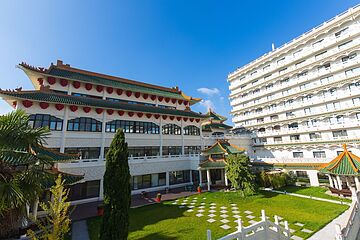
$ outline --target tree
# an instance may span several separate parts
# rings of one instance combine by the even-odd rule
[[[65,190],[64,183],[64,179],[63,181],[60,173],[55,181],[55,185],[50,188],[50,193],[51,191],[53,200],[48,203],[41,203],[40,205],[47,214],[45,224],[38,222],[38,226],[41,231],[38,237],[32,230],[28,230],[29,237],[33,240],[60,240],[64,239],[64,235],[70,230],[70,223],[71,221],[68,215],[69,212],[70,202],[67,202],[68,195],[70,189]]]
[[[129,211],[131,199],[130,176],[128,161],[128,148],[123,131],[118,129],[113,139],[106,157],[106,170],[104,176],[104,212],[100,235],[100,239],[105,240],[111,239],[114,240],[127,240],[129,224]]]
[[[251,168],[250,161],[249,157],[244,154],[231,154],[226,157],[226,165],[225,170],[228,178],[234,188],[240,191],[243,196],[251,195],[255,193],[255,175],[251,172]]]

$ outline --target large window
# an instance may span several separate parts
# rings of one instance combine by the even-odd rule
[[[99,121],[95,119],[84,117],[79,117],[81,118],[72,119],[68,121],[67,130],[70,131],[76,131],[95,132],[101,132],[102,130],[102,123]]]
[[[326,158],[326,156],[325,151],[314,151],[313,154],[314,158]]]
[[[108,132],[116,132],[117,129],[122,128],[125,133],[132,133],[153,134],[159,134],[159,126],[154,123],[150,122],[133,121],[121,120],[114,120],[106,123],[105,131]]]
[[[201,152],[201,146],[185,146],[184,149],[184,154],[196,154]]]
[[[165,134],[177,135],[181,135],[181,127],[177,126],[179,125],[171,124],[167,124],[162,127],[162,133]]]
[[[69,147],[71,148],[65,148],[64,151],[67,154],[77,154],[82,159],[98,159],[100,155],[100,147],[77,147],[79,148],[73,147]]]
[[[44,114],[33,114],[29,116],[29,123],[31,127],[36,128],[43,127],[47,127],[51,130],[57,131],[61,131],[63,126],[63,120],[59,118],[50,115]]]
[[[166,173],[164,172],[162,173],[150,174],[134,176],[131,177],[131,189],[134,190],[148,188],[153,187],[162,186],[166,185]]]
[[[335,137],[343,137],[347,136],[347,131],[345,130],[340,130],[338,131],[333,131],[332,133],[334,138]]]
[[[180,146],[163,146],[162,154],[165,155],[181,155],[182,153],[182,147]]]
[[[182,171],[175,171],[169,172],[170,184],[171,185],[183,183],[186,183],[190,181],[190,170],[184,170]]]
[[[198,127],[191,125],[190,126],[186,126],[184,129],[184,135],[200,135],[200,129]]]
[[[293,152],[293,157],[296,158],[303,158],[303,152]]]
[[[128,148],[129,156],[137,157],[142,156],[155,156],[159,155],[160,151],[160,147],[158,146],[141,146],[139,147],[130,147]]]
[[[100,180],[95,180],[93,181],[87,181],[83,183],[80,183],[72,185],[68,188],[70,188],[69,199],[67,200],[72,201],[79,200],[89,198],[99,197],[100,189]]]

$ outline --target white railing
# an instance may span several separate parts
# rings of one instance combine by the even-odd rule
[[[276,239],[281,240],[285,240],[290,239],[291,236],[287,221],[284,221],[284,227],[279,224],[279,219],[276,215],[274,218],[275,222],[272,222],[269,220],[267,218],[264,210],[261,210],[262,217],[261,215],[262,220],[247,227],[243,227],[241,219],[238,219],[238,229],[234,232],[227,235],[217,240],[226,240],[235,239],[239,240],[252,239],[259,239],[274,240]],[[207,240],[211,240],[211,230],[207,230]]]
[[[358,239],[357,237],[359,233],[360,225],[360,214],[359,207],[360,209],[359,203],[360,193],[358,192],[356,197],[356,201],[354,202],[352,207],[353,207],[352,211],[346,225],[342,230],[341,227],[338,223],[336,226],[336,240],[347,240]]]
[[[329,158],[286,158],[262,157],[261,158],[257,157],[256,158],[252,158],[251,161],[253,162],[262,163],[260,162],[267,163],[327,163],[331,161],[333,159]]]

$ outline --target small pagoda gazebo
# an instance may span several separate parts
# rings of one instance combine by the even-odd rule
[[[207,175],[207,188],[210,192],[212,181],[213,179],[215,183],[220,182],[228,186],[228,181],[225,170],[226,162],[226,156],[230,154],[240,154],[245,152],[245,148],[240,148],[236,146],[231,144],[226,140],[217,140],[212,146],[202,151],[202,155],[204,158],[204,160],[200,162],[199,167],[200,174],[200,178],[201,178],[201,171],[206,169]],[[200,184],[202,180],[200,179]]]
[[[360,183],[359,179],[360,173],[360,158],[347,150],[346,144],[343,145],[344,151],[335,158],[335,159],[328,163],[322,166],[322,167],[319,171],[327,175],[328,175],[330,184],[330,189],[332,193],[340,194],[345,196],[349,196],[356,197],[356,192],[360,190]]]

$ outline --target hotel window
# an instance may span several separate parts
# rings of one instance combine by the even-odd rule
[[[290,106],[292,105],[293,101],[293,99],[290,99],[286,101],[285,100],[284,105],[285,107]]]
[[[264,68],[263,66],[263,71],[268,70],[266,69],[270,68],[270,63],[268,66],[267,64]]]
[[[85,94],[79,93],[73,93],[70,95],[75,96],[82,97],[93,98],[98,99],[102,99],[102,97],[101,96],[97,96]]]
[[[313,133],[309,133],[309,138],[313,140],[314,139],[321,139],[321,133],[319,132],[315,132]]]
[[[277,143],[282,142],[282,137],[274,137],[274,142]]]
[[[33,114],[29,116],[29,124],[32,128],[47,127],[51,130],[56,131],[62,131],[63,121],[62,119],[46,114]]]
[[[192,125],[184,127],[184,135],[198,135],[196,136],[200,135],[200,129],[198,127]]]
[[[181,127],[177,126],[179,125],[173,124],[167,124],[162,127],[162,134],[171,135],[181,135]]]
[[[331,96],[335,96],[337,91],[337,88],[332,88],[328,90],[330,91],[329,92]]]
[[[184,146],[184,154],[197,154],[201,153],[201,146]]]
[[[160,147],[158,146],[144,146],[134,147],[130,146],[132,147],[128,147],[128,150],[129,156],[135,157],[150,156],[156,156],[160,155]]]
[[[286,117],[293,117],[296,115],[291,111],[287,112],[286,113]]]
[[[279,65],[283,63],[285,61],[285,57],[282,58],[278,60],[277,61],[278,66]]]
[[[313,153],[313,157],[316,158],[326,158],[326,156],[325,151],[314,151]]]
[[[296,63],[295,66],[296,68],[301,67],[299,66],[305,62],[305,60],[304,60],[301,61]]]
[[[353,83],[349,84],[349,90],[351,91],[355,91],[359,89],[360,87],[360,82],[355,82],[357,83]]]
[[[336,38],[337,38],[346,33],[349,29],[348,27],[345,28],[339,31],[334,34]]]
[[[320,83],[322,84],[326,84],[330,82],[333,78],[333,76],[330,76],[320,79]]]
[[[299,141],[300,139],[300,135],[290,135],[290,140],[293,141]]]
[[[313,119],[311,120],[306,122],[308,126],[317,127],[319,126],[319,121],[315,119]]]
[[[101,148],[99,147],[70,147],[64,149],[64,153],[69,154],[77,155],[82,159],[98,159],[100,156],[100,152]]]
[[[268,74],[270,75],[264,76],[264,80],[266,80],[273,74]]]
[[[68,201],[73,201],[85,199],[90,198],[99,197],[100,191],[100,180],[95,180],[93,181],[87,181],[83,183],[79,183],[72,185],[66,186],[68,187],[65,188],[70,189],[69,194]]]
[[[260,143],[267,143],[267,138],[259,138]]]
[[[349,45],[352,41],[352,40],[349,41],[339,45],[338,46],[339,49],[342,49]]]
[[[298,79],[299,78],[307,75],[308,73],[308,71],[304,71],[304,72],[297,74]]]
[[[290,89],[287,89],[282,91],[282,95],[285,96],[289,94],[290,93]]]
[[[281,129],[280,125],[276,125],[271,129],[274,131],[279,131]]]
[[[283,74],[287,69],[288,68],[284,68],[280,70],[279,69],[279,74]]]
[[[259,99],[254,99],[253,102],[254,104],[259,103]]]
[[[359,74],[360,70],[360,67],[356,67],[358,68],[355,68],[348,70],[345,72],[346,76],[353,76],[357,74]]]
[[[91,118],[83,117],[78,118],[72,119],[68,121],[67,130],[70,131],[75,131],[94,132],[101,132],[102,130],[102,122],[99,121],[95,119]]]
[[[272,110],[273,111],[277,109],[277,104],[272,104],[269,106],[269,110]]]
[[[305,108],[304,111],[305,115],[310,114],[311,114],[311,108]]]
[[[304,157],[303,152],[293,152],[293,158],[303,158]]]
[[[257,121],[257,123],[263,123],[264,122],[264,118],[258,118]]]
[[[318,71],[321,71],[323,69],[327,70],[330,69],[331,65],[330,63],[325,63],[327,64],[324,64],[318,67]]]
[[[347,131],[345,130],[341,130],[337,131],[333,131],[332,133],[334,138],[335,137],[341,137],[348,136],[347,133]]]
[[[280,80],[280,84],[283,85],[289,82],[289,78],[285,78],[287,79]]]
[[[360,113],[356,113],[356,118],[359,122],[360,118]]]
[[[152,180],[152,175],[150,174],[146,174],[148,175],[143,175],[133,176],[132,179],[131,183],[133,191],[134,190],[148,188],[152,187],[151,186]]]
[[[251,83],[253,85],[254,85],[259,81],[257,80],[256,80]]]
[[[340,109],[340,102],[332,102],[334,103],[330,103],[326,104],[326,107],[328,111]]]
[[[190,170],[184,170],[182,171],[173,171],[169,172],[169,178],[170,185],[185,183],[189,182],[190,180]]]
[[[358,54],[354,53],[350,55],[342,58],[342,63],[347,63],[349,59],[350,60],[356,58],[357,55]]]
[[[135,121],[119,120],[114,120],[106,123],[105,131],[108,132],[116,132],[120,127],[126,133],[134,133],[153,134],[159,134],[160,132],[159,126],[154,123],[148,122]]]
[[[271,117],[270,115],[270,120],[274,121],[279,119],[278,115],[272,115]]]
[[[291,128],[298,128],[298,123],[297,122],[293,122],[295,123],[288,124],[288,128],[290,129]]]
[[[253,92],[253,94],[255,94],[261,91],[259,90],[261,89],[255,89]]]
[[[162,155],[182,155],[182,147],[180,146],[163,146]]]
[[[245,117],[246,116],[251,114],[249,113],[251,112],[248,111],[244,112]]]
[[[264,128],[259,128],[259,130],[257,131],[261,132],[265,132],[267,130]]]
[[[246,87],[248,85],[244,84],[246,85],[242,85],[241,88],[242,89]]]
[[[360,105],[360,98],[359,97],[357,98],[353,98],[352,100],[354,105],[358,105],[356,106]]]
[[[317,60],[324,57],[324,55],[328,52],[326,51],[320,53],[316,55],[315,56],[315,60]]]
[[[266,90],[273,88],[274,85],[272,83],[267,85],[266,86]]]
[[[308,88],[309,88],[310,84],[311,83],[307,83],[300,85],[300,90],[304,90]]]
[[[329,118],[330,125],[331,124],[343,124],[344,122],[344,116],[340,115],[338,116],[337,116]]]
[[[299,56],[299,55],[302,51],[302,49],[298,50],[297,51],[293,53],[294,58],[295,57]]]
[[[315,47],[319,46],[324,40],[325,39],[320,39],[322,40],[319,40],[313,43],[312,46]]]
[[[311,100],[313,96],[314,95],[308,94],[310,95],[307,95],[303,97],[302,98],[302,102],[306,103],[310,101],[311,101]]]

